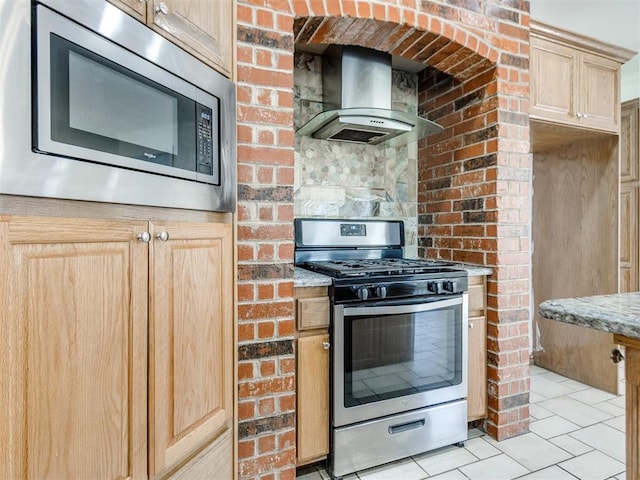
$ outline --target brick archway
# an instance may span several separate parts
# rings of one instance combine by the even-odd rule
[[[293,55],[295,44],[351,44],[384,51],[429,65],[420,75],[419,112],[446,127],[443,132],[419,143],[419,253],[426,257],[439,257],[491,266],[494,272],[488,283],[488,350],[489,408],[486,428],[491,435],[501,440],[528,431],[529,357],[529,197],[530,171],[528,111],[528,2],[507,0],[498,5],[488,0],[471,0],[452,5],[448,0],[418,0],[410,2],[391,0],[309,0],[257,2],[253,0],[238,0],[238,161],[239,195],[238,219],[239,463],[240,478],[295,479],[295,362],[293,328],[292,238],[293,194]]]

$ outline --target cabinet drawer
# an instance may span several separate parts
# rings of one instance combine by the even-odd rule
[[[321,328],[326,328],[329,324],[329,297],[313,297],[311,298],[299,298],[297,301],[297,326],[298,330]]]
[[[469,310],[469,317],[484,316],[486,305],[486,299],[485,276],[471,276],[468,280]]]

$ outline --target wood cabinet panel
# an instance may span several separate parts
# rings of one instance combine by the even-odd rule
[[[578,102],[577,113],[580,125],[593,128],[618,132],[620,120],[620,63],[597,55],[581,52],[579,58],[579,68],[578,75],[580,90],[578,94]]]
[[[235,0],[107,0],[115,6],[150,27],[158,33],[229,78],[233,76],[233,66],[235,59]]]
[[[146,478],[146,434],[147,410],[146,335],[148,254],[146,245],[135,240],[137,232],[146,231],[146,222],[120,222],[18,217],[5,217],[0,224],[0,262],[3,309],[0,313],[3,343],[0,349],[2,405],[0,437],[4,457],[0,459],[0,477],[28,479],[60,478],[122,479]]]
[[[153,476],[172,468],[232,426],[233,398],[232,384],[233,332],[229,319],[233,318],[233,298],[222,285],[232,286],[233,272],[232,257],[227,253],[233,250],[231,224],[163,224],[155,223],[151,235],[168,232],[168,241],[154,241],[152,245],[152,296],[150,316],[150,337],[151,341],[150,370],[151,374],[150,407],[154,420],[150,426],[150,471]]]
[[[468,370],[468,386],[467,409],[468,421],[481,419],[487,417],[487,356],[486,337],[487,333],[485,316],[473,317],[469,319],[469,334],[468,341],[469,347]]]
[[[158,32],[203,61],[209,64],[228,77],[232,76],[234,27],[233,15],[234,5],[233,0],[148,0],[148,24]]]
[[[605,134],[618,133],[620,128],[620,66],[634,56],[633,52],[532,21],[530,43],[530,70],[531,74],[530,89],[530,114],[532,121],[532,137],[534,151],[540,150],[538,143],[564,145],[584,138],[584,130]],[[565,126],[560,136],[553,130],[540,129],[535,125],[541,121]]]
[[[637,185],[631,184],[621,184],[620,204],[620,292],[629,292],[638,291],[639,287],[638,278],[638,256],[639,242],[638,231],[639,233],[638,216],[640,211],[639,194],[639,189]]]
[[[324,345],[329,342],[329,336],[326,334],[298,337],[297,366],[297,456],[299,465],[309,463],[327,455],[329,450],[329,350]]]
[[[323,297],[303,298],[297,299],[297,325],[299,330],[304,330],[318,328],[328,328],[329,324],[329,312],[330,304],[328,296]]]
[[[638,173],[640,165],[640,100],[636,100],[627,102],[622,106],[621,119],[620,146],[621,165],[620,168],[620,178],[621,182],[632,182],[640,180]]]
[[[618,292],[618,154],[617,137],[613,137],[575,143],[570,146],[534,156],[533,173],[532,238],[533,242],[532,269],[533,304],[537,306],[544,300]],[[608,360],[611,344],[611,334],[562,323],[540,317],[534,308],[534,355],[536,364],[568,377],[616,394],[619,385],[617,367]]]
[[[576,94],[574,87],[575,70],[577,67],[575,50],[537,37],[532,37],[530,54],[531,62],[531,101],[530,114],[550,120],[554,120],[562,122],[572,121],[574,114],[574,106],[576,99]]]
[[[470,276],[468,279],[468,301],[469,317],[485,316],[486,302],[486,276]]]

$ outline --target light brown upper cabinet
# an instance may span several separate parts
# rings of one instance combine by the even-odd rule
[[[234,57],[234,41],[235,23],[234,16],[235,4],[234,0],[124,0],[108,0],[113,4],[138,20],[144,23],[169,40],[217,70],[228,78],[232,78]]]
[[[620,129],[620,67],[636,53],[622,48],[602,43],[589,38],[532,21],[530,41],[530,109],[532,145],[534,152],[539,151],[599,135],[618,134]]]
[[[625,52],[618,48],[598,43],[590,39],[532,22],[531,29],[530,69],[531,73],[531,101],[530,114],[532,119],[564,124],[577,127],[617,133],[620,127],[620,68],[626,57]]]
[[[137,221],[0,216],[0,362],[0,479],[84,479],[211,478],[226,480],[233,478],[233,294],[233,249],[231,224],[161,224]]]

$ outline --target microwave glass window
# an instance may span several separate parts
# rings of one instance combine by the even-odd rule
[[[197,172],[213,175],[217,174],[217,164],[210,130],[202,134],[202,111],[211,117],[218,109],[201,105],[189,98],[61,37],[52,33],[50,38],[51,90],[51,139],[57,143],[80,147],[88,151],[105,153],[128,159],[125,167],[147,171],[150,163],[171,167],[168,175],[174,175],[175,169],[186,171],[185,175],[193,175]],[[79,157],[87,160],[105,163],[98,159]]]
[[[102,135],[123,142],[140,145],[149,149],[148,156],[160,152],[173,155],[178,155],[178,102],[176,98],[130,77],[73,51],[69,51],[69,126],[74,129],[82,130],[93,134]]]

